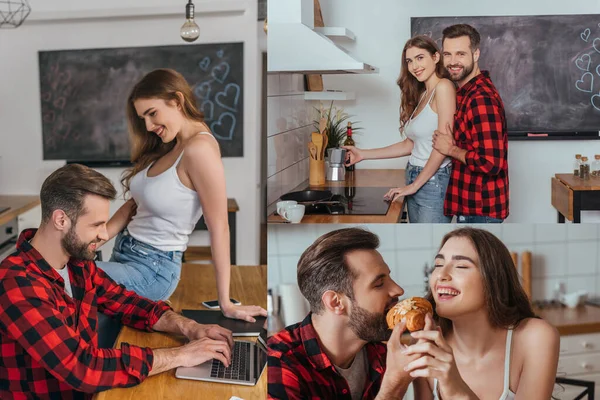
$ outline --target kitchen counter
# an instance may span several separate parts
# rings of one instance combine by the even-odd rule
[[[539,309],[533,309],[536,314],[557,328],[561,336],[594,333],[600,333],[600,307],[585,305],[573,309],[564,307],[560,307]]]
[[[347,173],[345,181],[334,182],[328,181],[323,185],[316,186],[311,184],[308,188],[315,190],[323,190],[332,187],[380,187],[384,188],[401,187],[405,187],[405,170],[401,169],[357,169],[352,173]],[[392,203],[386,215],[329,215],[325,214],[313,215],[305,215],[300,223],[392,223],[399,222],[404,204],[404,198]],[[275,213],[268,216],[268,223],[281,223],[286,221]]]
[[[40,201],[39,196],[35,195],[26,196],[6,195],[0,195],[0,206],[5,206],[10,207],[10,209],[0,214],[0,225],[2,225],[35,207],[39,205]]]

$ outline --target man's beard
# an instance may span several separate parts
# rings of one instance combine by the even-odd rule
[[[64,250],[72,257],[76,259],[85,260],[95,260],[95,252],[90,250],[89,249],[89,245],[93,243],[97,243],[97,240],[87,243],[80,241],[75,231],[75,227],[71,225],[71,227],[65,236],[61,240],[61,244]]]
[[[463,66],[462,72],[458,75],[453,75],[449,68],[453,65],[451,65],[447,66],[446,68],[448,72],[450,75],[450,79],[455,82],[457,82],[461,81],[473,71],[474,67],[474,58],[472,58],[472,63],[469,65],[463,65],[462,68]]]
[[[362,308],[353,300],[352,303],[352,311],[349,317],[349,326],[356,335],[362,340],[369,342],[374,342],[387,341],[391,335],[386,320],[386,313],[374,313]]]

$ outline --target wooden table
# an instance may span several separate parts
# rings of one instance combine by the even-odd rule
[[[591,333],[596,333],[600,332],[600,307],[586,305],[575,308],[570,308],[562,307],[538,309],[534,309],[536,314],[557,328],[561,336]]]
[[[317,186],[309,186],[308,188],[316,190],[323,190],[329,187],[390,187],[405,187],[405,170],[397,169],[357,169],[352,173],[346,173],[346,181],[332,182],[327,181],[325,185]],[[305,215],[300,223],[397,223],[400,219],[404,205],[404,198],[400,198],[399,200],[391,204],[386,215]],[[274,213],[267,218],[267,223],[281,223],[286,221],[275,213]],[[308,189],[306,187],[297,190]]]
[[[234,395],[247,400],[266,400],[267,380],[265,370],[256,386],[249,387],[238,385],[214,383],[180,379],[175,378],[175,369],[160,374],[150,377],[137,386],[125,389],[114,389],[97,394],[94,400],[166,400],[229,399]],[[183,264],[181,279],[178,287],[170,299],[174,310],[179,312],[183,309],[204,309],[200,302],[217,298],[216,284],[212,265],[200,264]],[[266,309],[267,279],[267,266],[232,266],[231,279],[231,296],[248,305],[259,305]],[[183,339],[160,333],[150,333],[124,327],[117,338],[117,348],[123,341],[143,347],[159,348],[180,346],[184,343]],[[236,338],[236,340],[249,340],[255,342],[257,338]]]
[[[559,223],[564,223],[566,219],[575,223],[581,223],[581,211],[594,210],[600,210],[600,178],[591,178],[586,180],[576,177],[572,174],[556,174],[551,180],[551,198],[552,206],[557,210]]]
[[[236,214],[239,210],[239,207],[235,199],[231,198],[228,198],[228,221],[230,233],[230,260],[231,264],[236,264],[236,231],[237,227],[236,218]],[[208,249],[209,260],[210,258],[210,246],[207,250],[204,246],[191,246],[187,248],[192,252],[194,251],[201,252],[206,252]],[[196,225],[194,230],[208,230],[203,215]]]
[[[26,196],[6,195],[0,195],[0,206],[5,206],[10,207],[10,209],[0,214],[0,226],[24,213],[37,206],[40,204],[39,196],[35,195]]]

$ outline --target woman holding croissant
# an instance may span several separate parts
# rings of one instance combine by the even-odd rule
[[[517,272],[508,250],[503,243],[488,231],[470,228],[463,228],[448,233],[443,239],[430,280],[430,291],[427,298],[434,306],[433,319],[427,315],[424,330],[411,333],[418,342],[405,349],[405,355],[421,355],[405,367],[414,380],[415,399],[468,399],[505,400],[509,399],[546,400],[552,397],[559,355],[559,335],[555,328],[534,315],[528,298],[520,284]]]

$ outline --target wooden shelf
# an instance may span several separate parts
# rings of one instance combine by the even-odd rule
[[[342,38],[354,41],[355,39],[355,34],[347,28],[339,27],[315,27],[314,30],[316,32],[332,38]]]
[[[304,92],[304,100],[311,100],[330,101],[334,100],[339,101],[355,100],[355,92],[325,91],[316,91],[312,92]]]
[[[27,19],[25,23],[64,20],[93,20],[97,19],[128,18],[160,17],[175,16],[180,15],[183,21],[185,14],[185,2],[173,6],[163,7],[149,7],[92,9],[86,10],[38,11],[32,10],[31,14]],[[243,14],[246,10],[249,3],[245,0],[213,0],[209,1],[199,1],[195,2],[195,16],[206,14]]]

